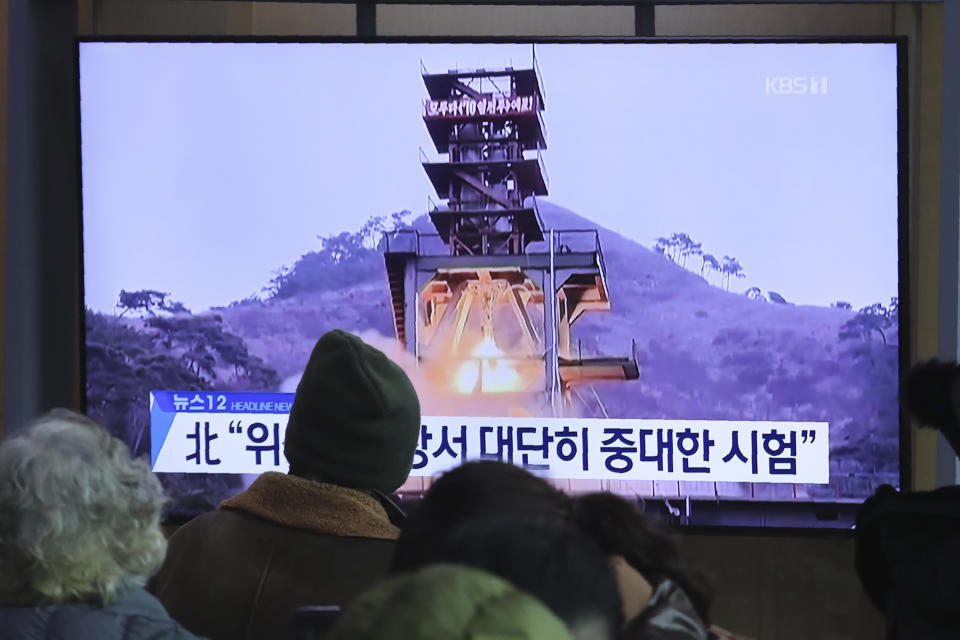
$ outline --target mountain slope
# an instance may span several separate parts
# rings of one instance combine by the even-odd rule
[[[656,252],[556,205],[542,201],[539,206],[546,226],[555,229],[598,229],[606,265],[612,311],[587,313],[571,328],[583,354],[627,355],[634,343],[641,370],[640,381],[596,384],[594,389],[578,389],[577,410],[586,416],[747,420],[827,421],[831,424],[832,474],[853,474],[842,493],[859,495],[875,482],[853,487],[865,474],[895,483],[899,449],[897,404],[897,337],[894,330],[881,339],[839,340],[840,327],[856,315],[852,310],[768,303],[725,291]],[[383,263],[374,261],[348,288],[300,294],[291,299],[244,303],[218,310],[231,330],[244,337],[251,352],[261,357],[283,377],[299,374],[317,336],[335,327],[359,332],[372,331],[393,338],[393,324]],[[420,231],[434,231],[425,215],[413,223]]]
[[[852,310],[768,303],[725,291],[657,253],[606,229],[599,230],[607,267],[612,312],[587,314],[573,326],[573,334],[586,344],[599,341],[601,352],[627,352],[634,340],[643,374],[637,383],[606,383],[597,388],[608,415],[657,418],[782,420],[829,421],[831,426],[831,450],[843,456],[845,472],[895,474],[898,463],[897,365],[896,332],[888,332],[885,345],[878,338],[870,342],[839,340],[840,327],[856,315]],[[540,206],[546,224],[556,228],[593,226],[588,220],[554,205]]]

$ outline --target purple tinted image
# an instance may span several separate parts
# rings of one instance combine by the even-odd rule
[[[899,484],[898,352],[898,193],[897,46],[893,44],[537,44],[507,44],[81,43],[80,54],[88,409],[140,453],[150,452],[150,390],[293,391],[315,338],[335,327],[358,333],[409,369],[428,415],[737,421],[829,424],[829,484],[628,479],[558,480],[569,491],[605,489],[661,500],[689,523],[846,526],[850,509],[882,484]],[[203,510],[237,489],[240,476],[170,474],[165,479],[179,511]],[[414,238],[417,273],[427,273],[411,293],[391,278],[388,239]],[[488,212],[519,234],[512,245],[471,244],[470,233],[500,239]],[[464,367],[443,334],[468,305],[456,341],[478,364]],[[470,254],[471,278],[439,277],[457,269],[423,266]],[[547,313],[548,275],[561,262],[568,269],[555,285],[560,319]],[[518,96],[516,109],[494,102],[497,115],[478,121],[489,96]],[[513,75],[486,76],[503,69],[532,70],[536,92]],[[438,89],[424,77],[445,78],[456,71],[459,85]],[[426,118],[432,99],[445,115],[439,130]],[[452,144],[449,132],[470,136],[474,121],[479,142]],[[822,520],[823,504],[839,511],[838,519]],[[577,256],[592,256],[588,270],[577,266]],[[497,256],[477,268],[477,255]]]

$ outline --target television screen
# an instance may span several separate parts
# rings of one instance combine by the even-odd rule
[[[423,419],[411,476],[399,493],[412,499],[430,487],[431,478],[468,459],[502,459],[525,467],[572,493],[609,490],[636,498],[685,525],[851,527],[855,507],[882,484],[899,485],[898,44],[891,42],[499,42],[477,43],[322,42],[294,43],[83,42],[79,45],[87,409],[139,454],[149,456],[181,514],[207,510],[266,470],[286,471],[282,445],[287,412],[313,343],[329,329],[351,330],[405,368],[422,399]]]

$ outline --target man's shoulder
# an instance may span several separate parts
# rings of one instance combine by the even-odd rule
[[[212,531],[232,528],[244,520],[241,514],[222,509],[217,509],[196,516],[178,526],[169,538],[170,544],[175,544],[183,540],[197,538],[208,538]]]
[[[217,557],[225,552],[234,553],[254,545],[260,548],[267,542],[279,545],[330,545],[334,548],[376,548],[392,549],[399,532],[378,500],[362,492],[274,473],[264,473],[247,489],[227,500],[216,510],[199,516],[178,528],[169,541],[172,556],[185,553],[191,557],[199,555]]]
[[[221,511],[238,511],[258,519],[246,521],[264,527],[264,521],[289,529],[337,537],[374,538],[394,541],[399,535],[399,530],[393,523],[379,499],[362,491],[283,474],[268,472],[258,477],[246,490],[225,501],[221,506]]]
[[[0,607],[0,626],[12,633],[10,637],[27,638],[59,638],[96,637],[105,640],[116,638],[134,639],[145,638],[173,640],[198,640],[170,617],[156,598],[141,588],[133,588],[120,596],[117,601],[103,607],[80,603],[61,604],[30,607]]]
[[[129,591],[111,607],[112,612],[121,616],[124,620],[125,638],[167,638],[181,640],[197,640],[197,637],[187,631],[178,623],[171,618],[160,602],[155,596],[140,588],[136,588]]]
[[[207,546],[212,547],[211,551],[242,539],[262,539],[309,541],[314,541],[318,544],[334,542],[364,546],[381,546],[392,549],[396,540],[371,538],[360,536],[346,536],[309,528],[294,526],[260,515],[237,509],[222,508],[200,515],[179,527],[169,539],[169,546],[174,547],[186,545],[196,548]]]

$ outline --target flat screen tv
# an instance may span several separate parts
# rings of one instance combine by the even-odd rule
[[[469,459],[503,459],[525,467],[572,493],[609,490],[642,500],[646,508],[692,526],[851,527],[856,506],[882,484],[901,485],[901,427],[896,397],[900,366],[900,246],[904,178],[901,44],[881,40],[865,42],[707,41],[273,42],[83,42],[79,43],[87,411],[154,464],[172,497],[172,514],[208,510],[265,471],[286,471],[282,442],[292,396],[315,339],[332,328],[354,332],[401,364],[414,382],[424,407],[419,447],[401,497],[416,500],[436,475]]]

